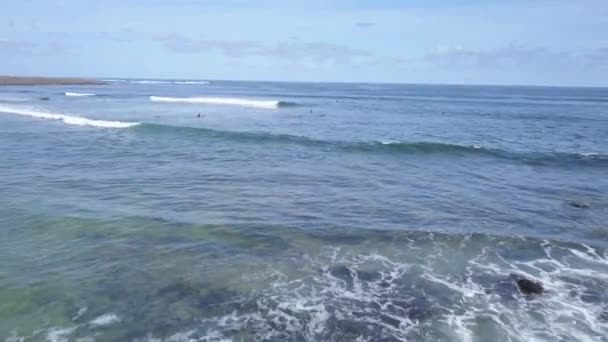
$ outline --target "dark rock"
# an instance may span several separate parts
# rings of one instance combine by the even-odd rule
[[[587,203],[581,202],[572,201],[568,202],[568,205],[575,208],[582,209],[586,209],[590,207],[591,206]]]
[[[48,101],[51,99],[48,97],[41,97],[40,100],[43,101]]]
[[[545,291],[541,283],[537,282],[524,278],[517,280],[517,285],[519,289],[522,293],[527,295],[534,294],[541,294]]]

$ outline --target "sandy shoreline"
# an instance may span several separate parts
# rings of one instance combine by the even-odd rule
[[[0,86],[19,85],[86,85],[99,85],[104,83],[100,81],[92,79],[76,78],[65,78],[43,77],[31,77],[9,76],[0,76]]]

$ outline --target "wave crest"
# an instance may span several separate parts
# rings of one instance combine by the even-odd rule
[[[197,104],[227,105],[239,106],[246,107],[271,109],[285,106],[294,105],[293,103],[273,100],[255,100],[235,98],[225,98],[203,97],[168,97],[150,96],[150,100],[154,102],[180,103]]]
[[[141,123],[135,122],[109,121],[103,120],[91,119],[83,117],[71,115],[44,112],[30,109],[0,106],[0,112],[11,114],[26,116],[44,119],[56,120],[61,121],[66,124],[80,126],[89,126],[105,128],[127,128],[139,125]]]
[[[532,165],[568,166],[573,165],[608,166],[608,155],[603,154],[552,152],[526,152],[510,151],[476,145],[464,145],[435,142],[365,141],[337,141],[314,139],[309,137],[286,134],[280,134],[261,132],[245,132],[216,130],[203,128],[173,126],[154,124],[143,124],[139,129],[155,133],[176,133],[182,135],[201,136],[253,144],[273,143],[282,144],[288,144],[358,153],[409,154],[441,154],[454,157],[473,156],[499,158]]]
[[[134,80],[112,79],[105,79],[101,81],[112,83],[119,83],[142,84],[171,84],[194,85],[205,85],[211,83],[208,81],[173,81],[151,80]]]
[[[70,97],[84,97],[95,96],[95,94],[91,93],[85,93],[69,92],[65,92],[64,95]]]

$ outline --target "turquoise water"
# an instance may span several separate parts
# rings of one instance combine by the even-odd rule
[[[440,86],[361,84],[303,84],[248,82],[163,82],[112,80],[109,85],[82,87],[1,87],[0,95],[0,341],[442,341],[605,341],[608,334],[608,133],[608,89],[578,88]],[[542,282],[546,292],[538,297],[520,294],[514,279],[524,276]]]

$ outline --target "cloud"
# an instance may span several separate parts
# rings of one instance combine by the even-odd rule
[[[608,68],[608,47],[604,48],[595,49],[586,55],[586,62],[585,66],[589,68]]]
[[[26,52],[36,47],[36,44],[24,41],[17,41],[4,38],[0,38],[0,51],[7,53],[17,53]]]
[[[409,59],[401,57],[391,57],[387,59],[387,62],[394,65],[405,65],[411,62]]]
[[[376,24],[372,22],[356,22],[355,25],[355,27],[360,28],[370,28],[375,26]]]
[[[193,39],[184,36],[173,34],[166,34],[153,37],[153,40],[162,43],[163,47],[171,51],[183,53],[218,52],[227,57],[233,58],[250,57],[268,57],[286,60],[309,60],[321,63],[327,62],[340,63],[348,63],[355,59],[373,56],[370,51],[361,49],[354,48],[343,45],[324,42],[304,42],[297,40],[293,40],[279,41],[275,43],[264,43],[244,40],[240,41]]]
[[[129,27],[125,27],[119,29],[115,31],[110,32],[104,31],[92,33],[93,39],[97,39],[117,42],[122,43],[130,43],[136,41],[146,40],[148,37],[147,35],[140,33]]]
[[[576,61],[577,57],[568,52],[556,51],[547,48],[539,47],[529,47],[515,43],[511,43],[505,46],[489,49],[472,49],[466,48],[460,45],[452,46],[440,46],[426,53],[424,60],[427,62],[446,67],[461,67],[486,68],[519,68],[529,66],[545,66],[570,65]]]
[[[67,53],[70,47],[62,43],[55,41],[50,41],[43,44],[40,44],[28,41],[19,41],[0,38],[0,56],[18,56],[24,54],[45,56],[46,55],[59,55]]]

